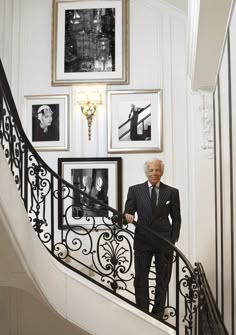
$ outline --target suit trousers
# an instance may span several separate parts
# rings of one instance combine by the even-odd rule
[[[155,261],[155,292],[154,301],[153,305],[152,312],[161,318],[163,317],[168,287],[170,281],[172,269],[173,259],[173,251],[168,245],[167,247],[161,246],[163,247],[153,250],[143,250],[141,249],[135,250],[135,278],[134,282],[135,294],[136,303],[137,307],[146,312],[149,312],[149,305],[150,301],[149,296],[149,275],[151,267],[153,256]]]

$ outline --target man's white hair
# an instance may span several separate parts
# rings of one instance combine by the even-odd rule
[[[161,159],[157,158],[152,158],[148,160],[144,163],[144,171],[146,175],[147,171],[147,167],[150,163],[159,162],[160,162],[161,166],[162,172],[164,172],[164,163]]]

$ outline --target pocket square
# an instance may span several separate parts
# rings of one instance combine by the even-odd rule
[[[170,203],[170,201],[169,199],[166,203],[166,205]]]

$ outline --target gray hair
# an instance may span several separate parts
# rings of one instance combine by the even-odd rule
[[[39,107],[37,111],[38,116],[40,113],[44,114],[44,111],[47,110],[49,110],[53,115],[53,112],[51,108],[49,108],[51,107],[47,105],[43,105]]]
[[[146,175],[147,171],[147,167],[150,163],[159,162],[160,162],[162,170],[163,173],[164,171],[164,163],[161,159],[155,158],[154,158],[147,160],[144,164],[144,171]]]
[[[38,121],[39,119],[41,123],[42,121],[42,116],[45,116],[45,112],[47,111],[53,115],[53,112],[51,108],[47,105],[42,105],[37,111],[36,115],[38,119]]]

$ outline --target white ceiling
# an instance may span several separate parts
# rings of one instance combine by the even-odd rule
[[[191,82],[191,86],[193,90],[202,90],[213,91],[215,86],[216,78],[221,59],[222,49],[224,45],[229,18],[235,0],[161,0],[164,2],[168,3],[185,12],[188,17],[188,72]]]
[[[223,48],[226,35],[227,27],[230,14],[234,0],[189,0],[188,5],[188,72],[191,82],[192,90],[202,90],[213,91],[215,86],[216,79],[221,59],[222,49]]]
[[[187,14],[188,4],[188,0],[163,0],[163,2],[166,2],[181,10],[186,12]]]

